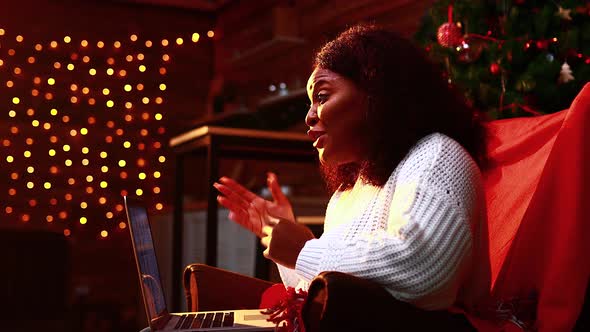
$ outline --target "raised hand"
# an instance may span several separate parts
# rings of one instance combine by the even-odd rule
[[[266,200],[250,191],[232,179],[225,177],[219,178],[219,183],[215,183],[214,187],[222,194],[217,197],[219,204],[230,210],[229,218],[251,231],[259,237],[264,237],[262,230],[264,226],[271,226],[277,223],[281,219],[294,222],[295,220],[291,204],[281,190],[276,175],[269,172],[267,175],[267,184],[273,198],[273,201]]]

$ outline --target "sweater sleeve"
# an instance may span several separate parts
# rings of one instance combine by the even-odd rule
[[[370,220],[359,220],[357,230],[350,230],[356,226],[338,227],[321,238],[308,241],[298,257],[295,269],[304,280],[309,280],[322,271],[339,271],[377,282],[387,289],[397,299],[431,310],[445,308],[453,304],[465,270],[470,267],[472,242],[471,224],[477,217],[476,208],[477,184],[481,182],[478,168],[465,150],[449,138],[439,134],[438,138],[422,149],[410,155],[392,181],[386,200],[379,203],[383,227],[362,228],[364,224],[371,224]],[[371,213],[366,213],[362,216],[371,218]],[[351,236],[352,231],[359,236]],[[427,165],[421,168],[415,165]]]
[[[277,263],[277,267],[283,284],[287,287],[291,287],[295,288],[300,284],[301,280],[302,280],[294,269],[291,269]]]

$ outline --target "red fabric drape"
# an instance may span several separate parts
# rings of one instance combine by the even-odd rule
[[[488,124],[490,134],[489,151],[491,166],[484,173],[488,214],[489,251],[492,285],[492,298],[490,303],[498,303],[515,299],[534,299],[536,312],[535,327],[542,331],[568,331],[572,329],[581,310],[590,273],[590,167],[590,84],[586,84],[569,109],[553,114],[530,118],[520,118],[495,121]],[[479,326],[482,331],[490,327]]]

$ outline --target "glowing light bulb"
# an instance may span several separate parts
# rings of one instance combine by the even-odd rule
[[[169,41],[166,39],[162,39],[161,44],[161,45],[165,47],[169,45]]]
[[[100,183],[100,187],[104,189],[105,188],[107,188],[108,184],[106,181],[101,181]]]
[[[119,224],[119,228],[121,229],[125,229],[126,227],[126,223],[124,222],[120,222]]]
[[[138,188],[137,190],[136,188],[136,195],[138,196],[142,196],[143,194],[143,190]]]
[[[108,100],[106,103],[106,105],[107,107],[112,108],[114,106],[114,102],[112,100]]]
[[[79,223],[83,225],[87,223],[87,221],[88,221],[86,217],[80,217],[79,222]]]
[[[195,43],[197,43],[199,41],[200,37],[199,33],[196,33],[196,32],[192,34],[191,40]]]
[[[63,40],[64,40],[65,43],[70,43],[71,41],[71,37],[67,36],[65,36]]]
[[[81,128],[80,130],[80,134],[83,135],[87,135],[88,133],[88,129],[86,128]]]
[[[159,121],[162,120],[163,117],[162,114],[158,113],[156,113],[154,117],[155,119]]]
[[[52,157],[56,155],[56,151],[54,149],[50,149],[48,152],[49,156],[53,156]]]
[[[108,232],[106,230],[102,230],[100,234],[102,238],[104,238],[108,237]]]
[[[182,45],[184,43],[183,39],[179,37],[179,38],[176,39],[177,46],[178,45]]]
[[[107,152],[103,151],[101,152],[100,153],[100,157],[104,159],[107,158],[108,155]]]
[[[210,30],[207,32],[207,36],[210,38],[214,37],[215,34],[214,31]]]
[[[124,160],[119,160],[118,163],[119,167],[125,167],[126,165],[126,161]]]
[[[141,181],[142,180],[146,179],[147,176],[146,175],[144,172],[140,172],[138,175],[138,177]]]
[[[138,68],[139,71],[141,72],[145,72],[146,70],[146,66],[144,65],[140,65]]]
[[[63,145],[62,149],[64,149],[62,150],[66,152],[70,151],[70,147],[71,148],[68,144],[64,144],[66,145]]]
[[[124,91],[129,92],[132,90],[132,86],[130,84],[126,84],[124,87]]]
[[[104,165],[101,167],[101,172],[106,173],[108,172],[108,166]]]
[[[160,178],[161,174],[159,171],[155,171],[153,174],[154,178]]]
[[[130,34],[130,40],[134,42],[138,40],[138,36],[136,34],[132,34],[131,36]]]

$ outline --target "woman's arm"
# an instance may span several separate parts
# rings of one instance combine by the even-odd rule
[[[417,173],[406,172],[413,175],[405,179],[401,176],[397,179],[395,193],[390,193],[389,208],[385,202],[380,209],[389,209],[389,213],[384,213],[381,221],[376,222],[371,218],[378,218],[375,213],[363,215],[367,222],[383,223],[388,226],[369,231],[365,229],[351,230],[349,225],[338,227],[321,238],[308,241],[298,256],[296,270],[303,279],[308,281],[323,271],[337,271],[372,280],[382,285],[396,298],[426,309],[438,309],[450,306],[455,300],[456,294],[465,272],[470,267],[473,242],[472,223],[477,223],[479,218],[477,202],[481,184],[479,170],[467,153],[455,142],[444,136],[440,135],[437,151],[427,151],[432,165]],[[403,167],[411,167],[411,157]],[[426,159],[416,158],[423,163]]]

